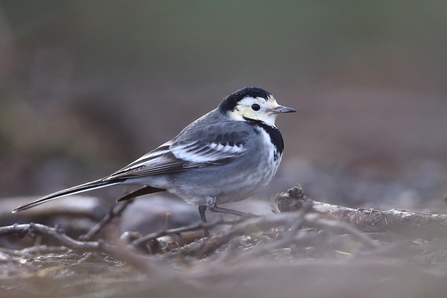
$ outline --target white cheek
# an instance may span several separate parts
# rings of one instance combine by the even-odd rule
[[[239,106],[237,110],[231,111],[228,112],[228,116],[233,120],[238,121],[245,121],[244,117],[247,118],[255,120],[259,120],[271,126],[275,126],[276,114],[272,114],[268,112],[266,112],[265,108],[263,108],[259,111],[255,111],[250,107],[252,106]]]
[[[274,114],[263,113],[258,115],[260,116],[256,119],[258,119],[262,121],[268,125],[273,126],[275,126],[276,115]]]
[[[238,111],[230,111],[227,113],[230,118],[235,121],[244,121],[242,114]]]

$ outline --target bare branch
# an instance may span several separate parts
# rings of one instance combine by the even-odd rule
[[[312,204],[312,211],[317,213],[327,219],[334,220],[347,223],[359,230],[363,232],[392,232],[409,236],[414,236],[423,238],[442,237],[447,236],[447,214],[430,214],[393,209],[384,211],[372,209],[356,209],[314,201],[304,196],[301,186],[297,186],[288,190],[287,192],[279,194],[275,199],[280,212],[288,212],[301,210],[305,204]]]
[[[81,236],[80,239],[83,240],[89,240],[94,236],[107,225],[110,221],[116,217],[121,215],[126,209],[134,200],[130,199],[121,203],[118,203],[117,206],[113,207],[110,208],[108,213],[104,216],[102,220],[95,225],[87,234]]]
[[[222,218],[221,218],[209,223],[198,222],[186,227],[171,229],[167,230],[165,229],[149,234],[131,242],[131,247],[136,248],[140,248],[145,245],[149,241],[167,235],[178,234],[191,231],[200,230],[206,228],[210,229],[215,227],[218,225],[232,225],[241,222],[246,218],[240,218],[236,220],[225,220]]]
[[[202,257],[214,251],[224,245],[230,242],[230,240],[236,237],[256,232],[263,231],[283,226],[288,227],[293,227],[296,232],[299,226],[304,225],[321,229],[326,228],[338,232],[351,234],[359,241],[369,248],[377,248],[376,243],[369,237],[361,233],[351,226],[345,223],[321,218],[318,214],[290,213],[275,214],[254,218],[249,218],[211,238],[203,238],[189,245],[185,246],[171,254],[193,255]],[[289,244],[294,241],[295,234],[287,240],[273,245],[276,247]]]
[[[0,227],[0,236],[16,234],[23,237],[23,236],[28,235],[34,237],[37,235],[44,235],[58,241],[64,246],[71,249],[84,252],[101,252],[112,253],[113,249],[110,245],[102,241],[90,242],[84,242],[75,240],[68,236],[59,228],[55,228],[49,227],[41,224],[33,223],[28,224],[17,224],[9,226]]]

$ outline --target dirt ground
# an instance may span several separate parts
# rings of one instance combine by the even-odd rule
[[[447,211],[447,111],[446,8],[444,2],[376,1],[368,3],[287,1],[282,5],[267,1],[249,2],[124,2],[120,1],[70,2],[44,0],[25,4],[12,1],[0,1],[0,297],[144,297],[151,296],[277,297],[446,297],[446,245],[443,229],[408,233],[390,230],[374,232],[357,229],[362,236],[333,222],[321,225],[318,218],[305,218],[299,212],[282,222],[270,198],[300,183],[309,199],[352,208],[383,210],[401,209],[443,216]],[[75,243],[107,214],[117,199],[131,188],[113,187],[55,201],[16,215],[9,212],[18,205],[54,191],[106,176],[175,136],[184,126],[217,106],[223,97],[244,86],[257,86],[270,91],[281,104],[295,108],[299,112],[278,118],[277,125],[285,139],[285,152],[280,169],[271,184],[250,199],[227,207],[264,216],[258,221],[229,222],[213,226],[211,238],[202,238],[200,226],[187,232],[158,236],[142,249],[128,246],[136,230],[143,235],[189,227],[199,221],[197,209],[171,196],[151,196],[138,199],[86,244]],[[50,229],[28,226],[32,221]],[[61,235],[70,237],[66,244]]]

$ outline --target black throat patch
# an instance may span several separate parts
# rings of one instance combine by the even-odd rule
[[[268,125],[262,121],[258,120],[251,119],[244,117],[243,117],[247,122],[249,124],[255,126],[257,126],[265,130],[269,136],[272,143],[275,147],[276,151],[274,155],[274,159],[277,160],[279,156],[280,155],[281,155],[284,149],[284,142],[281,134],[279,130],[275,127]]]

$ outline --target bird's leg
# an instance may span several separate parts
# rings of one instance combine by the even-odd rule
[[[258,216],[248,213],[246,213],[230,209],[220,207],[216,206],[216,199],[212,197],[206,197],[206,204],[204,205],[199,205],[198,208],[201,219],[203,223],[207,223],[205,212],[207,209],[213,212],[227,214],[234,215],[242,217],[256,217]],[[208,228],[204,228],[205,236],[207,237],[209,236],[209,232]]]
[[[199,205],[198,208],[202,223],[207,223],[206,217],[205,214],[206,209],[207,211],[207,206],[205,205]],[[209,236],[209,232],[208,228],[205,227],[204,230],[205,237],[207,237]]]
[[[218,213],[229,214],[243,217],[244,216],[256,217],[256,215],[251,214],[238,211],[230,209],[219,207],[216,204],[216,199],[210,197],[208,198],[207,199],[207,205],[206,205],[210,211]]]
[[[219,207],[215,205],[211,207],[209,207],[209,209],[210,211],[218,213],[229,214],[239,216],[245,216],[248,214],[246,213],[230,209]]]

